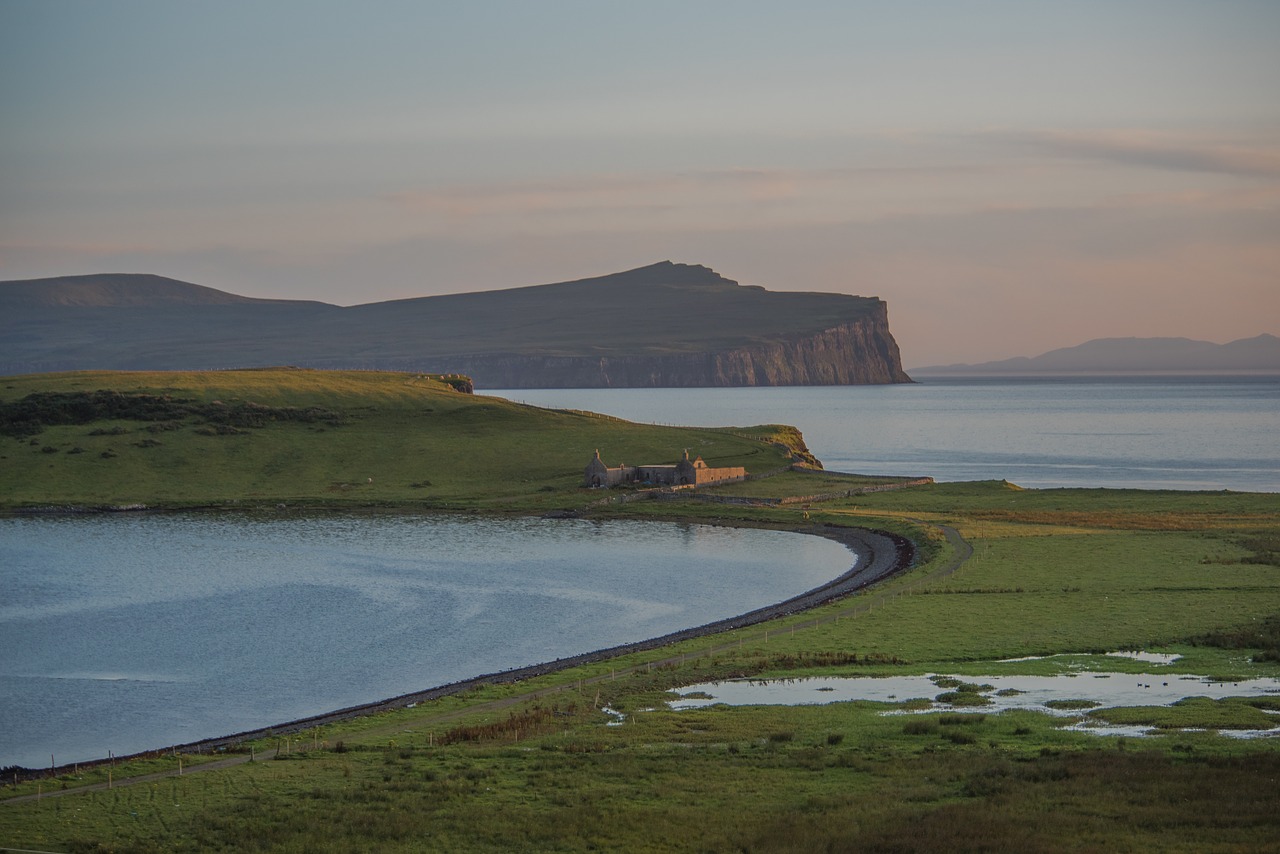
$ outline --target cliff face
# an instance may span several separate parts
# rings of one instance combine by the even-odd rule
[[[879,315],[856,320],[809,335],[797,335],[778,343],[763,342],[715,352],[696,353],[575,356],[501,355],[446,357],[458,370],[474,377],[479,386],[494,388],[693,387],[884,384],[912,382],[902,367],[898,347],[890,332],[882,302]]]
[[[909,382],[888,326],[886,305],[880,299],[841,293],[779,292],[730,280],[705,267],[664,262],[607,276],[506,290],[464,293],[343,307],[305,301],[255,300],[156,276],[110,275],[0,283],[0,373],[88,369],[180,370],[287,365],[331,369],[373,369],[469,374],[480,388],[826,385]]]
[[[889,330],[885,306],[880,302],[880,310],[876,315],[776,344],[758,344],[715,355],[717,370],[714,385],[836,385],[902,383],[911,381],[902,368],[898,347]]]

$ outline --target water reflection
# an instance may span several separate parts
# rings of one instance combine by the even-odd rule
[[[713,705],[791,705],[822,704],[856,700],[906,705],[884,714],[907,714],[936,711],[995,713],[1013,709],[1030,710],[1057,717],[1079,717],[1083,718],[1066,729],[1109,735],[1143,735],[1151,732],[1151,727],[1114,726],[1082,717],[1084,711],[1129,706],[1170,706],[1191,696],[1215,699],[1280,695],[1280,678],[1261,678],[1230,682],[1214,680],[1203,676],[1142,673],[1086,672],[1044,676],[1009,675],[952,677],[938,674],[892,677],[833,677],[778,680],[739,680],[692,685],[678,690],[682,698],[669,704],[673,710],[697,709]],[[1280,735],[1280,717],[1274,729],[1231,732],[1232,736]]]
[[[399,515],[196,514],[144,515],[0,518],[0,766],[72,762],[145,750],[260,727],[474,676],[648,638],[759,608],[816,587],[850,569],[852,553],[835,541],[799,534],[666,523]]]

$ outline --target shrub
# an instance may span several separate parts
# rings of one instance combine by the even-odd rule
[[[1273,615],[1266,618],[1259,624],[1220,630],[1192,638],[1188,641],[1194,645],[1200,645],[1231,649],[1256,649],[1260,651],[1253,656],[1254,662],[1280,661],[1280,615]]]
[[[318,407],[272,407],[250,402],[227,405],[219,401],[203,404],[193,400],[141,393],[131,394],[108,390],[89,392],[37,392],[16,401],[0,403],[0,434],[22,437],[38,435],[48,426],[86,424],[101,420],[126,420],[152,422],[156,430],[177,429],[177,421],[195,416],[217,424],[240,427],[261,427],[272,422],[324,423],[333,426],[341,426],[342,418],[338,412]],[[129,431],[122,426],[93,431],[98,435],[117,435]]]
[[[993,701],[986,697],[980,694],[963,691],[952,691],[938,695],[937,702],[964,707],[990,705]]]
[[[937,731],[938,727],[937,723],[934,719],[928,718],[914,718],[906,722],[903,727],[903,733],[907,735],[924,735],[931,734]]]
[[[210,436],[245,435],[249,432],[236,427],[225,424],[214,424],[198,428],[194,431],[199,435]]]
[[[1102,704],[1098,702],[1084,699],[1062,699],[1058,700],[1048,700],[1043,704],[1048,708],[1063,710],[1081,710],[1095,708]]]

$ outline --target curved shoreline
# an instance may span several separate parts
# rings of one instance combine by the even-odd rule
[[[128,760],[149,758],[170,753],[205,753],[221,751],[250,740],[288,734],[383,712],[407,708],[419,703],[454,695],[482,686],[509,684],[628,654],[652,650],[679,642],[753,625],[807,610],[854,593],[909,567],[915,559],[914,545],[904,537],[886,532],[829,525],[785,526],[783,530],[826,537],[846,546],[859,557],[851,569],[827,583],[779,603],[738,615],[641,641],[614,646],[551,661],[473,677],[443,685],[242,732],[123,755],[39,769],[12,766],[4,770],[19,779],[30,780]]]

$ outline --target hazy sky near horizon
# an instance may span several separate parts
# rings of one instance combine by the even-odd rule
[[[151,272],[247,295],[355,303],[568,280],[669,260],[708,265],[729,278],[775,290],[838,291],[883,297],[907,367],[1028,355],[1107,336],[1184,336],[1221,342],[1280,329],[1280,2],[1272,0],[942,0],[915,2],[483,2],[273,0],[178,3],[167,0],[0,0],[0,279],[108,272]]]

